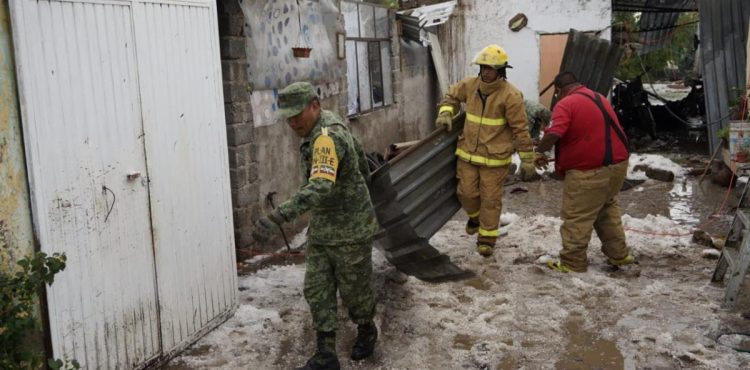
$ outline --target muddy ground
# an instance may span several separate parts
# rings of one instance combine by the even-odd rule
[[[505,187],[504,211],[515,215],[493,258],[483,258],[474,252],[474,238],[464,234],[465,215],[458,213],[430,241],[459,265],[478,273],[475,279],[439,284],[426,283],[397,274],[378,251],[374,253],[375,275],[374,284],[379,296],[377,319],[381,335],[374,357],[355,364],[347,358],[356,328],[347,321],[345,308],[340,305],[339,356],[345,369],[750,369],[750,355],[730,347],[748,348],[747,338],[725,333],[750,333],[750,321],[742,316],[750,310],[750,300],[744,299],[734,311],[722,308],[723,286],[709,283],[717,260],[703,258],[705,247],[692,242],[691,232],[698,226],[720,240],[728,226],[738,193],[705,181],[699,187],[696,177],[686,176],[669,183],[650,180],[620,194],[628,241],[638,259],[638,264],[617,270],[607,266],[594,237],[589,249],[590,270],[582,274],[558,274],[539,263],[539,257],[559,253],[559,212],[562,183],[549,179],[533,183],[516,183]],[[171,369],[288,369],[301,365],[314,350],[314,334],[302,292],[304,265],[300,258],[287,260],[290,265],[271,265],[240,277],[240,306],[234,316],[164,368]],[[688,158],[674,157],[675,162],[688,166]],[[712,217],[724,202],[720,215]]]

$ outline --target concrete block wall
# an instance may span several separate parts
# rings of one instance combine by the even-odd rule
[[[220,42],[220,47],[224,94],[229,156],[230,180],[232,191],[233,210],[236,246],[240,248],[251,246],[253,242],[251,235],[252,225],[261,213],[259,205],[257,147],[254,142],[255,136],[247,77],[247,57],[244,36],[244,17],[237,0],[219,0],[217,6]]]

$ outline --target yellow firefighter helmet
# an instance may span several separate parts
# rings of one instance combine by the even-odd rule
[[[474,58],[472,62],[473,64],[490,66],[497,69],[502,68],[512,68],[508,63],[508,56],[504,49],[498,45],[494,44],[491,44],[482,49]]]

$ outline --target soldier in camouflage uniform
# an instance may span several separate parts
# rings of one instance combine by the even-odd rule
[[[525,109],[531,138],[536,142],[539,138],[540,133],[548,126],[551,118],[551,111],[543,105],[539,103],[528,100],[524,100]]]
[[[337,289],[348,309],[350,318],[358,325],[358,335],[351,354],[352,360],[361,360],[372,354],[377,336],[377,329],[373,322],[375,299],[370,283],[372,271],[372,238],[378,227],[368,190],[369,170],[361,144],[342,123],[342,119],[333,112],[322,110],[313,86],[305,82],[299,82],[290,85],[278,93],[279,113],[303,140],[300,147],[304,183],[297,193],[271,213],[256,222],[253,234],[258,242],[265,242],[283,222],[291,221],[307,211],[311,212],[307,238],[306,262],[307,266],[304,284],[304,295],[309,305],[317,335],[317,351],[302,369],[339,369],[340,365],[335,352],[335,333],[337,326]]]

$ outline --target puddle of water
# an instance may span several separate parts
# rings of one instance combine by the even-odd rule
[[[456,334],[453,339],[453,344],[452,348],[462,350],[470,350],[476,342],[476,339],[469,335],[463,334]]]
[[[693,199],[693,188],[694,184],[683,179],[678,179],[676,180],[672,189],[669,193],[669,215],[672,220],[682,225],[694,225],[698,224],[700,220],[695,216],[695,212],[692,207]]]
[[[578,318],[570,318],[566,324],[566,328],[568,333],[568,344],[566,345],[565,352],[562,357],[555,365],[555,369],[576,370],[605,369],[609,370],[624,369],[624,358],[614,342],[600,338],[595,333],[584,331],[582,319]]]

